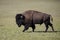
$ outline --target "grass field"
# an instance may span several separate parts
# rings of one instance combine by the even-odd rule
[[[22,0],[0,0],[0,40],[60,40],[60,1],[52,0],[53,1],[48,0],[50,1],[44,0],[24,0],[26,1]],[[45,28],[44,24],[40,25],[36,25],[36,27],[35,32],[30,31],[33,29],[29,28],[26,32],[22,32],[22,31],[24,27],[25,26],[21,26],[20,28],[16,25],[15,21],[15,17],[17,13],[21,13],[27,10],[35,10],[39,11],[50,14],[52,15],[54,20],[53,19],[53,23],[55,31],[56,32],[52,32],[51,28],[49,26],[48,32],[44,32]]]

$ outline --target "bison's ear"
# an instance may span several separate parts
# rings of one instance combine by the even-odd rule
[[[25,19],[25,16],[23,14],[19,17],[22,19]]]
[[[16,19],[25,19],[25,16],[22,14],[17,14],[16,17]]]

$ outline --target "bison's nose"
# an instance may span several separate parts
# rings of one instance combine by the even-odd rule
[[[19,27],[21,27],[20,23],[18,26]]]

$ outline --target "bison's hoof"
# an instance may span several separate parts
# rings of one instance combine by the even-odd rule
[[[34,32],[34,31],[33,30],[33,32]]]
[[[22,31],[25,32],[25,30]]]
[[[45,32],[47,32],[46,30]]]

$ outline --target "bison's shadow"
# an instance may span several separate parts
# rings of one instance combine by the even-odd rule
[[[0,26],[4,26],[5,25],[0,25]]]
[[[48,32],[42,31],[34,31],[34,33],[53,33],[60,32],[60,31],[46,31]],[[27,33],[32,33],[32,31],[27,31]]]

